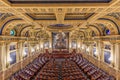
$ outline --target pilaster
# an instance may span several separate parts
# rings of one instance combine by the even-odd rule
[[[6,61],[7,61],[6,65],[7,69],[10,65],[10,61],[11,59],[10,56],[10,52],[9,47],[10,49],[10,44],[8,43],[6,43]]]
[[[5,42],[1,42],[0,46],[1,50],[1,54],[0,52],[1,58],[0,57],[1,60],[2,68],[3,72],[6,68],[6,62],[7,64],[6,57],[6,47]]]
[[[119,43],[115,43],[115,63],[114,61],[115,65],[114,63],[116,69],[119,70],[120,70],[120,51],[119,47],[120,49],[120,44]]]
[[[111,59],[111,66],[114,67],[115,65],[115,44],[113,43],[111,43],[111,57],[110,55]]]

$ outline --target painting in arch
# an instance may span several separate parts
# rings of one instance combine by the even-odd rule
[[[67,32],[53,32],[52,34],[52,38],[53,40],[52,41],[53,49],[68,49],[69,47],[69,33]]]

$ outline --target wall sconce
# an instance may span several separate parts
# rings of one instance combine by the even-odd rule
[[[86,51],[90,52],[89,51],[89,49],[88,47]]]
[[[37,44],[37,49],[38,51],[39,47]]]
[[[97,52],[93,53],[97,56],[98,56],[98,53]]]
[[[84,46],[82,46],[82,49],[84,49]]]
[[[78,48],[80,48],[80,44],[78,44]]]
[[[41,46],[42,49],[43,47],[43,45],[39,45]]]
[[[32,47],[31,51],[34,52],[35,51]]]

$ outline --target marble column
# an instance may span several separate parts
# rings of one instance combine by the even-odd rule
[[[2,69],[3,71],[6,70],[6,63],[7,63],[6,59],[7,61],[6,56],[6,47],[5,42],[1,42],[0,46],[1,50],[1,54],[0,52],[1,57],[0,60],[1,58]]]
[[[20,61],[22,61],[24,56],[24,42],[20,42]]]
[[[43,53],[43,40],[41,40],[41,53]]]
[[[92,56],[94,55],[92,55],[93,53],[93,44],[90,44],[89,49],[89,55]]]
[[[52,53],[52,37],[50,37],[49,40],[49,52]]]
[[[115,44],[113,42],[111,45],[111,57],[110,55],[111,59],[111,66],[114,67],[115,65]]]
[[[98,41],[98,53],[99,55],[98,55],[98,60],[102,61],[103,58],[104,56],[104,51],[103,50],[105,50],[103,49],[104,48],[103,42],[102,41]],[[103,50],[102,50],[103,49]]]
[[[18,63],[20,61],[19,52],[19,42],[17,42],[16,45],[16,62]]]
[[[31,42],[27,41],[28,47],[28,56],[27,54],[28,57],[32,55],[31,54],[30,43]]]
[[[6,43],[6,61],[7,61],[6,65],[7,69],[10,65],[10,58],[11,60],[10,55],[10,50],[9,50],[10,48],[10,44],[8,43]]]
[[[40,45],[40,39],[39,41],[39,52],[41,48]]]
[[[77,39],[77,46],[76,44],[77,48],[77,53],[81,52],[80,51],[80,41],[81,40]]]
[[[115,64],[115,69],[120,70],[120,51],[119,47],[120,49],[120,44],[118,43],[116,43],[115,46],[115,55],[114,53],[115,59],[115,60],[114,64],[115,62],[114,66]]]
[[[98,40],[96,43],[96,55],[98,60],[100,60],[100,51],[101,53],[100,48],[100,44]]]
[[[82,50],[82,40],[80,40],[80,53]]]
[[[71,43],[71,39],[69,37],[69,52],[70,54],[72,50],[71,49],[71,45],[72,47]]]

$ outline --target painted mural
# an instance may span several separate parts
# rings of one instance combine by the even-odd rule
[[[52,35],[53,42],[52,40],[53,47],[52,45],[53,49],[68,49],[69,47],[69,33],[67,32],[61,32],[57,33],[53,32]]]

